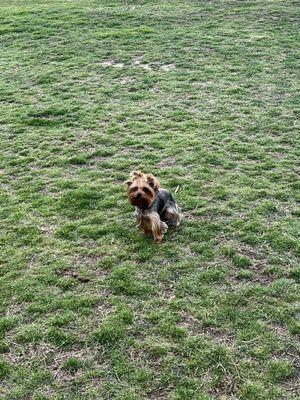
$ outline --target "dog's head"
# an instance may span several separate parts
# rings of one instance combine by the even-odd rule
[[[144,173],[134,171],[130,175],[130,179],[125,182],[128,198],[130,204],[139,208],[146,209],[150,208],[155,198],[159,188],[159,183],[157,179],[151,174],[142,174]]]

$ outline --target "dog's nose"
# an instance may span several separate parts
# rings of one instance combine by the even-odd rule
[[[142,195],[139,191],[136,195],[136,198],[140,199],[142,196]]]

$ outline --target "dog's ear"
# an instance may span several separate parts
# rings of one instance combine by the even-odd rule
[[[147,182],[149,185],[149,186],[153,188],[155,192],[157,192],[160,186],[160,184],[158,180],[152,175],[154,174],[147,174]]]
[[[129,187],[133,182],[134,181],[128,180],[127,180],[123,183],[125,184],[128,189]]]
[[[130,173],[130,177],[134,179],[137,178],[142,177],[142,173],[139,171],[133,171]]]

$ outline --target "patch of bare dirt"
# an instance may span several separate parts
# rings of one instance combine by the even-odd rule
[[[125,85],[135,82],[135,81],[134,77],[130,77],[129,76],[122,78],[119,82],[121,83],[119,84]]]
[[[176,164],[176,159],[172,157],[167,157],[163,159],[158,163],[157,162],[157,166],[161,168],[167,168],[172,166]]]
[[[124,66],[124,64],[119,62],[117,62],[113,60],[108,60],[101,62],[99,65],[104,68],[112,67],[119,68],[123,68]]]
[[[178,326],[185,328],[190,336],[196,336],[200,334],[209,336],[215,342],[219,344],[225,344],[228,346],[233,346],[234,338],[232,334],[218,330],[217,328],[202,326],[202,325],[197,318],[183,311],[180,316],[181,316],[181,321]]]
[[[90,278],[81,274],[73,269],[69,269],[67,270],[62,270],[64,271],[58,270],[57,269],[56,274],[64,278],[73,278],[79,281],[80,282],[85,283],[90,281]]]
[[[166,65],[162,65],[161,68],[163,70],[167,72],[171,70],[175,69],[175,64],[164,64]]]

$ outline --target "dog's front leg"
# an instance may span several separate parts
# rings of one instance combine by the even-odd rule
[[[161,243],[162,239],[168,228],[168,225],[162,221],[161,222],[160,227],[160,231],[158,232],[157,230],[154,234],[153,232],[154,238],[155,243]]]
[[[167,231],[168,227],[164,222],[160,220],[160,217],[158,213],[154,212],[149,215],[150,218],[151,228],[155,243],[160,243],[162,240],[165,232]]]

